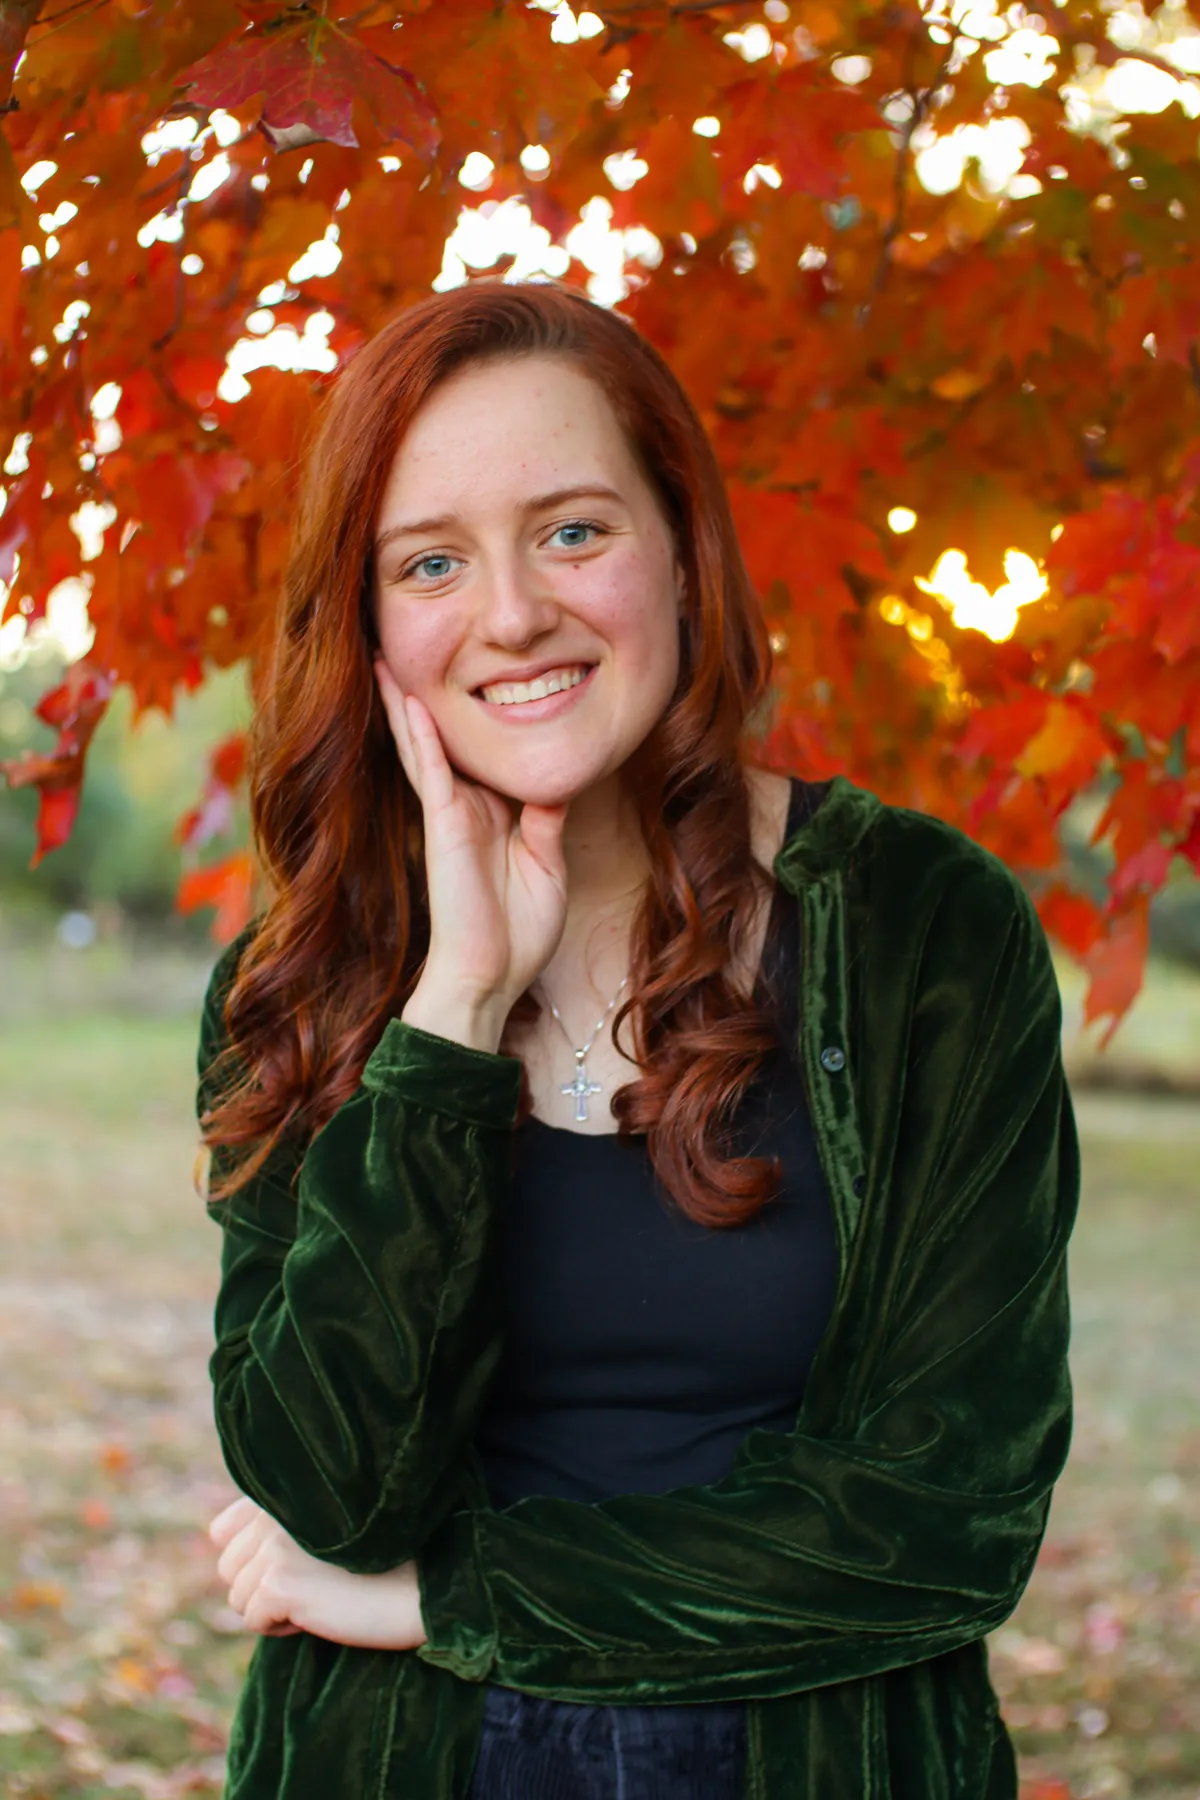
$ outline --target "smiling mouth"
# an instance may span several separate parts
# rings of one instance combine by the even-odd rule
[[[542,710],[547,702],[560,699],[585,686],[597,665],[580,663],[549,672],[547,676],[523,682],[498,682],[485,684],[473,690],[473,697],[490,708],[507,712],[524,712],[534,708]]]

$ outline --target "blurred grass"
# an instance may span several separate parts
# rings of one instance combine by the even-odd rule
[[[183,952],[109,960],[59,949],[30,961],[14,984],[0,954],[0,1143],[4,1204],[0,1211],[0,1792],[33,1800],[220,1793],[225,1733],[252,1644],[226,1606],[205,1527],[233,1494],[213,1432],[207,1370],[221,1237],[189,1185],[196,1141],[192,1112],[197,1004],[208,966]],[[1045,1550],[1021,1607],[991,1639],[991,1668],[1019,1748],[1028,1794],[1051,1800],[1195,1800],[1200,1788],[1200,1330],[1194,1275],[1200,1250],[1200,1107],[1186,1100],[1077,1091],[1076,1108],[1084,1150],[1085,1195],[1071,1254],[1077,1418],[1071,1462],[1056,1492]],[[1175,1009],[1189,1007],[1175,974],[1153,985],[1148,1043],[1190,1057],[1193,1025],[1176,1026]],[[65,998],[51,1009],[44,998],[56,980]]]
[[[1147,962],[1143,987],[1106,1048],[1099,1048],[1106,1019],[1083,1026],[1081,1014],[1088,981],[1084,971],[1066,956],[1056,956],[1055,965],[1063,1001],[1065,1055],[1070,1076],[1081,1085],[1178,1084],[1181,1090],[1200,1095],[1200,969],[1154,957]]]

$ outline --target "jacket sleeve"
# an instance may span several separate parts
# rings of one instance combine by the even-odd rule
[[[878,1257],[865,1401],[842,1436],[795,1432],[750,1432],[728,1476],[711,1485],[589,1503],[531,1496],[502,1511],[462,1506],[448,1515],[418,1559],[428,1663],[536,1695],[579,1702],[688,1702],[774,1697],[922,1661],[984,1636],[1012,1612],[1032,1570],[1071,1435],[1066,1248],[1078,1201],[1079,1161],[1073,1113],[1061,1061],[1061,1003],[1038,915],[1016,879],[994,863],[982,907],[959,890],[928,931],[908,1043],[894,1177],[908,1192],[867,1196],[858,1230],[894,1247],[883,1253],[856,1242],[851,1262]]]
[[[463,1458],[500,1348],[499,1309],[494,1279],[496,1218],[507,1187],[521,1067],[518,1059],[477,1051],[392,1018],[366,1062],[358,1088],[301,1150],[275,1151],[258,1176],[207,1210],[223,1227],[221,1277],[214,1317],[216,1346],[210,1360],[215,1421],[226,1466],[235,1483],[311,1554],[355,1572],[376,1573],[409,1559],[443,1515],[464,1497]],[[212,1100],[211,1062],[226,1038],[223,1006],[241,940],[235,940],[214,968],[203,1009],[198,1058],[197,1116]]]

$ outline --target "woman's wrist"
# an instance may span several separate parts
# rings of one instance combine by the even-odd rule
[[[358,1578],[370,1585],[368,1596],[368,1617],[364,1619],[366,1646],[396,1650],[414,1650],[425,1643],[427,1637],[422,1616],[416,1561],[411,1561],[380,1574]]]
[[[400,1014],[401,1020],[432,1034],[490,1054],[497,1054],[510,1006],[502,998],[494,996],[484,998],[468,995],[434,979],[429,981],[422,975]]]

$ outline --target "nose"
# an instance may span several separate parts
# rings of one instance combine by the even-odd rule
[[[480,585],[476,627],[478,635],[486,641],[504,647],[520,648],[557,624],[560,614],[560,605],[544,585],[544,579],[517,555],[492,561]]]

